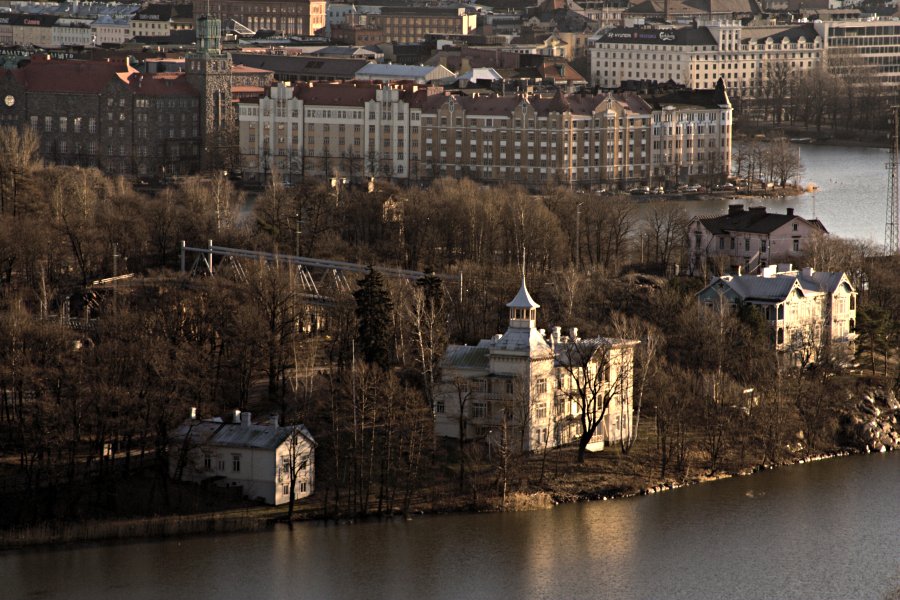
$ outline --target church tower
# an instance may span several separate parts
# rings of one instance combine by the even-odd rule
[[[199,130],[201,141],[201,164],[207,166],[222,153],[222,147],[237,141],[228,139],[234,132],[231,97],[232,61],[230,54],[223,52],[221,42],[221,20],[210,16],[199,16],[196,25],[197,50],[186,55],[185,64],[188,80],[200,93]]]

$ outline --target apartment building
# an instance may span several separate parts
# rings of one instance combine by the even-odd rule
[[[139,10],[132,18],[130,22],[130,38],[166,38],[176,31],[185,31],[193,29],[194,22],[192,5],[188,4],[148,4]],[[202,11],[196,14],[204,14]]]
[[[383,29],[385,41],[397,43],[409,43],[424,40],[427,34],[449,34],[465,35],[471,33],[477,26],[478,15],[472,7],[438,7],[418,6],[414,7],[384,6],[379,13],[368,15],[368,24]]]
[[[96,166],[108,172],[142,175],[167,175],[189,173],[201,167],[202,162],[222,146],[231,147],[235,141],[221,139],[220,133],[232,118],[232,98],[242,85],[261,89],[271,84],[271,72],[252,69],[233,69],[229,54],[221,51],[219,21],[202,18],[197,21],[198,47],[186,56],[183,72],[141,74],[127,61],[102,61],[37,59],[20,68],[0,69],[0,122],[19,127],[30,127],[40,134],[42,156],[47,160],[61,164]]]
[[[287,36],[313,36],[326,27],[326,0],[194,0],[194,14],[209,14],[223,21],[231,19],[255,31],[260,30],[278,31]]]
[[[319,174],[350,176],[387,176],[398,179],[425,180],[446,176],[502,182],[512,179],[534,186],[549,182],[586,186],[599,184],[624,188],[657,180],[685,182],[708,177],[725,178],[731,158],[731,106],[724,88],[641,97],[633,93],[576,94],[520,95],[472,95],[444,93],[441,88],[402,84],[378,84],[363,82],[313,82],[303,85],[277,84],[265,97],[240,103],[240,144],[245,173],[265,178],[276,172],[300,176]]]
[[[514,450],[531,452],[575,442],[581,434],[581,413],[583,407],[596,400],[598,409],[604,408],[602,419],[587,447],[591,451],[602,450],[605,445],[628,437],[632,431],[633,357],[636,340],[601,338],[581,339],[574,327],[566,337],[557,326],[548,337],[536,327],[538,305],[531,297],[523,279],[519,293],[508,303],[509,321],[505,332],[480,341],[476,346],[449,345],[442,360],[441,378],[434,393],[435,432],[442,437],[503,443],[501,431],[506,430],[506,439]],[[578,388],[590,390],[591,398],[578,398]]]
[[[422,97],[437,90],[414,85],[383,85],[365,82],[336,83],[326,82],[293,85],[285,82],[273,86],[266,97],[241,102],[239,109],[239,131],[242,164],[245,174],[266,179],[272,177],[288,181],[310,175],[383,176],[407,179],[418,148]]]
[[[817,22],[813,25],[825,41],[824,48],[830,67],[839,72],[854,70],[866,77],[874,77],[886,86],[900,86],[900,19],[879,20],[831,21]]]
[[[613,28],[600,34],[593,40],[590,53],[592,83],[604,88],[616,88],[625,80],[673,81],[693,89],[713,88],[719,79],[724,80],[730,94],[741,97],[758,95],[769,78],[775,65],[781,63],[788,65],[794,73],[812,69],[823,60],[825,46],[822,36],[811,23],[782,27],[745,27],[735,21],[717,21],[699,25],[659,28],[645,26]]]

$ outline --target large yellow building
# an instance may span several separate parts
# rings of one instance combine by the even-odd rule
[[[638,184],[718,180],[726,176],[731,160],[731,106],[724,88],[642,97],[633,93],[517,95],[467,95],[446,93],[440,88],[409,84],[384,84],[357,82],[313,82],[292,87],[284,82],[272,87],[265,97],[243,101],[239,106],[240,146],[244,171],[252,177],[289,179],[318,175],[347,177],[378,176],[409,180],[428,180],[444,176],[472,178],[488,182],[515,180],[535,187],[546,182],[584,186],[597,185],[625,188]]]

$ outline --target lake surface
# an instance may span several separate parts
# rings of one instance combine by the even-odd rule
[[[786,198],[754,199],[741,198],[733,202],[751,206],[767,206],[771,212],[784,213],[787,208],[794,208],[797,214],[807,219],[816,218],[821,220],[830,233],[843,237],[864,239],[883,245],[884,239],[888,178],[888,172],[885,166],[889,159],[888,149],[806,145],[799,145],[801,160],[805,169],[801,178],[802,186],[812,182],[819,187],[815,192]],[[688,212],[689,216],[722,214],[727,210],[728,200],[724,198],[717,199],[676,201]]]
[[[883,600],[900,587],[900,453],[840,458],[685,488],[651,496],[557,507],[552,510],[510,514],[451,515],[340,526],[309,524],[260,533],[0,554],[0,597],[12,599],[163,599],[220,600],[254,598],[427,599],[527,598],[532,599],[788,599]]]

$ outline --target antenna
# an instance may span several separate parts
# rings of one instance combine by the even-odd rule
[[[526,271],[526,249],[524,245],[523,244],[522,261],[522,274],[523,280],[524,282]]]
[[[892,107],[891,126],[891,142],[889,162],[885,164],[889,174],[889,180],[886,211],[885,240],[884,240],[886,255],[896,255],[900,249],[900,208],[900,185],[898,185],[898,169],[900,161],[900,106],[896,105]]]

